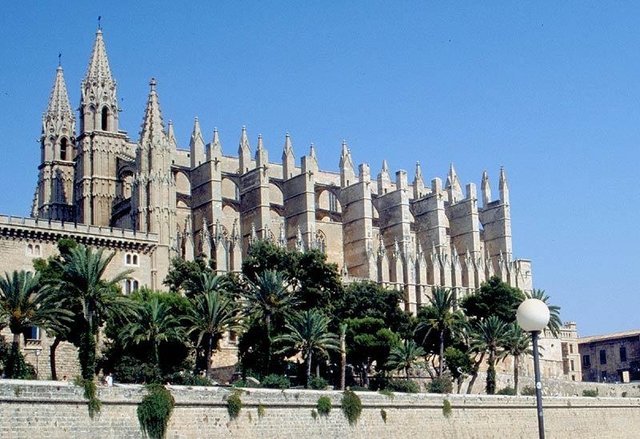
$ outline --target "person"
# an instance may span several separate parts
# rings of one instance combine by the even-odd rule
[[[105,380],[107,387],[112,387],[113,385],[113,378],[111,373],[108,373],[106,377],[105,376]]]

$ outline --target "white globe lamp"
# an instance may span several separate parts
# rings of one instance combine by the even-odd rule
[[[547,325],[550,319],[550,313],[549,309],[545,303],[538,299],[527,299],[521,303],[517,310],[517,315],[516,315],[518,323],[523,330],[527,332],[542,331]]]

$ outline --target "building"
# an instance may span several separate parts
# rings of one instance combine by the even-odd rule
[[[55,255],[57,241],[64,236],[117,253],[109,274],[132,268],[132,277],[122,286],[125,293],[144,285],[161,290],[172,258],[192,260],[199,255],[211,261],[218,272],[240,271],[243,257],[252,241],[262,239],[296,249],[319,249],[341,268],[344,277],[370,279],[404,292],[404,309],[413,312],[426,301],[433,286],[451,287],[460,297],[478,287],[486,279],[496,274],[511,285],[529,291],[532,287],[531,262],[513,257],[509,189],[505,170],[499,169],[498,197],[494,199],[488,173],[482,173],[480,193],[473,182],[463,186],[452,164],[445,184],[439,177],[426,184],[418,162],[411,182],[406,171],[391,173],[385,161],[374,179],[368,164],[360,164],[356,170],[347,142],[343,142],[337,172],[319,170],[314,146],[296,163],[292,138],[286,133],[279,163],[270,160],[265,141],[259,135],[253,152],[246,128],[241,129],[237,155],[225,155],[215,128],[208,144],[196,117],[188,147],[180,146],[171,123],[165,124],[160,106],[158,84],[151,78],[140,137],[132,140],[119,125],[119,105],[116,80],[112,74],[102,31],[98,29],[85,77],[80,83],[80,104],[77,118],[72,110],[62,67],[58,66],[48,105],[42,121],[41,159],[31,218],[0,217],[0,253],[6,270],[31,270],[33,258]]]
[[[578,340],[578,347],[582,362],[582,381],[601,382],[627,382],[640,380],[640,330],[636,330],[599,336],[583,337]]]

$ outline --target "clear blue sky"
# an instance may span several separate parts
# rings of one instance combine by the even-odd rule
[[[563,320],[577,320],[580,333],[586,335],[640,328],[639,212],[640,120],[640,3],[636,2],[461,2],[160,2],[15,2],[3,2],[0,26],[0,212],[28,216],[36,182],[41,118],[52,84],[60,51],[72,105],[79,104],[79,84],[86,70],[99,14],[122,107],[120,126],[137,139],[151,76],[156,77],[165,120],[173,119],[180,145],[187,146],[195,115],[199,117],[207,141],[218,126],[225,154],[235,154],[242,125],[247,125],[253,145],[261,132],[273,161],[280,158],[286,130],[291,133],[297,158],[308,151],[308,143],[315,142],[322,169],[337,170],[341,139],[348,140],[355,163],[368,162],[376,176],[385,157],[393,171],[406,168],[412,180],[416,160],[420,161],[426,178],[445,177],[452,161],[463,183],[480,183],[481,172],[487,168],[496,194],[499,166],[506,168],[510,182],[515,256],[533,260],[535,287],[545,289],[562,308]]]

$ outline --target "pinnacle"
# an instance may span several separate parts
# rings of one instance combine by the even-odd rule
[[[164,137],[164,124],[156,90],[157,83],[153,77],[150,81],[150,90],[141,133],[141,144],[149,143],[152,144],[156,143],[158,135]]]
[[[51,116],[66,116],[73,120],[73,112],[71,109],[62,67],[58,66],[56,70],[56,76],[50,97],[46,113]]]
[[[85,81],[105,81],[103,80],[111,81],[113,80],[111,73],[105,46],[101,29],[96,32],[96,37],[87,72],[85,79]]]

